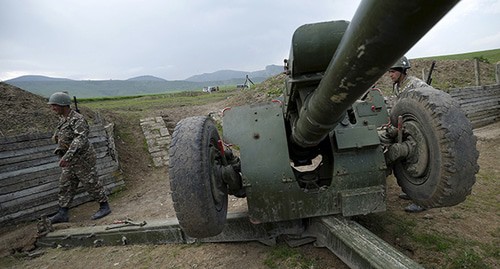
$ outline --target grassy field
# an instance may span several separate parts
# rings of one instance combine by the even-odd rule
[[[222,100],[233,95],[236,91],[233,89],[222,89],[221,91],[209,94],[199,91],[188,91],[164,94],[139,95],[135,96],[121,96],[97,98],[87,98],[79,99],[80,103],[92,109],[98,110],[102,109],[118,111],[138,111],[159,109],[165,107],[174,107],[181,106],[198,105]]]
[[[436,60],[467,60],[478,59],[483,62],[488,63],[494,64],[500,62],[500,49],[494,49],[492,50],[480,51],[476,52],[466,53],[461,54],[447,55],[431,57],[418,58],[418,59],[423,60],[431,59]]]

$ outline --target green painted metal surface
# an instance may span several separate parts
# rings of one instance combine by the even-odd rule
[[[301,78],[302,75],[320,72],[324,72],[328,66],[348,26],[349,22],[345,21],[331,21],[312,24],[305,24],[296,29],[292,37],[292,42],[289,59],[290,68],[292,71],[292,77],[297,78]]]
[[[227,222],[222,233],[216,236],[204,238],[193,238],[186,235],[181,228],[176,218],[160,220],[148,220],[146,225],[141,227],[135,226],[111,228],[118,225],[108,225],[62,229],[49,233],[45,236],[38,239],[36,245],[40,247],[78,247],[83,246],[88,247],[109,246],[135,244],[179,244],[201,242],[235,242],[258,241],[267,245],[273,245],[277,236],[283,234],[300,234],[304,229],[299,221],[280,222],[269,224],[256,225],[249,222],[247,213],[229,213]]]
[[[327,69],[322,70],[323,77],[314,92],[302,99],[297,107],[298,119],[293,122],[292,135],[293,141],[303,147],[311,147],[319,144],[340,121],[343,117],[343,113],[358,99],[386,72],[389,67],[405,53],[451,9],[459,1],[436,1],[366,0],[361,2],[338,47],[332,46],[331,50],[335,52]],[[318,49],[316,58],[321,56],[328,57],[333,53],[324,53],[321,45],[315,45]],[[288,68],[306,69],[309,65],[305,62],[306,68],[301,67],[294,64]],[[287,103],[292,102],[297,94],[292,92]],[[295,87],[293,82],[289,84],[295,91],[301,91],[300,87]],[[305,85],[303,90],[309,92],[312,85]],[[290,74],[302,74],[302,72],[296,72],[292,69]],[[294,57],[299,57],[300,52],[294,51]],[[288,108],[295,109],[293,105],[287,104]],[[310,50],[306,50],[305,54],[310,54]],[[299,78],[291,77],[292,81]],[[317,28],[323,28],[320,23]]]
[[[224,124],[224,141],[239,145],[241,156],[241,171],[247,196],[248,210],[250,218],[257,223],[289,220],[343,213],[349,216],[384,211],[385,207],[385,161],[376,129],[372,126],[353,125],[341,126],[332,135],[332,144],[342,145],[328,149],[331,153],[324,156],[323,162],[333,162],[333,166],[324,165],[330,182],[315,189],[308,189],[301,186],[298,181],[305,174],[293,170],[286,140],[287,134],[282,113],[282,107],[277,103],[271,103],[252,106],[245,106],[233,108],[225,112],[223,120]],[[353,135],[361,137],[361,140],[352,140]],[[353,145],[350,141],[358,141]],[[333,153],[333,161],[329,159]]]
[[[113,225],[72,228],[59,230],[49,233],[45,236],[37,239],[36,246],[41,247],[62,247],[66,248],[83,247],[94,247],[115,246],[137,244],[148,244],[152,245],[167,244],[234,242],[257,241],[269,246],[274,245],[278,237],[283,237],[290,246],[298,246],[314,242],[316,247],[326,247],[339,257],[342,261],[352,268],[379,268],[383,269],[402,268],[422,268],[422,267],[357,223],[338,217],[319,217],[306,220],[276,222],[265,224],[251,224],[246,213],[229,213],[227,222],[222,233],[213,237],[199,239],[187,237],[179,226],[177,219],[147,220],[145,225],[141,227],[135,226],[110,229]]]
[[[345,263],[351,268],[365,269],[401,269],[406,268],[419,269],[423,269],[423,267],[403,254],[393,247],[357,223],[340,217],[323,217],[311,219],[308,229],[304,235],[312,234],[316,237],[315,245],[318,247],[326,247],[339,257]]]
[[[337,193],[328,191],[322,191],[315,193],[307,193],[298,186],[294,173],[291,168],[285,129],[281,106],[277,103],[254,106],[235,107],[225,112],[223,120],[224,141],[239,145],[241,154],[241,167],[244,184],[246,190],[249,215],[253,222],[268,222],[303,218],[307,217],[340,213]]]

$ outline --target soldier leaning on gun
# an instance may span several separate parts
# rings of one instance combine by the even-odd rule
[[[388,73],[393,83],[393,92],[397,97],[404,91],[421,87],[429,87],[429,85],[423,81],[413,76],[408,76],[407,71],[411,67],[410,63],[407,58],[404,56],[399,60],[389,69]],[[405,211],[412,213],[420,212],[425,210],[425,208],[413,203],[405,207]],[[405,192],[399,195],[400,199],[410,200],[410,198]]]
[[[48,102],[54,112],[60,116],[60,121],[54,134],[53,141],[59,145],[54,152],[60,157],[59,165],[62,169],[59,184],[59,210],[56,215],[50,218],[51,223],[69,222],[69,217],[68,212],[69,206],[75,195],[79,183],[81,183],[85,189],[91,196],[95,200],[100,203],[100,208],[92,217],[93,220],[101,218],[111,213],[106,194],[103,187],[98,179],[95,166],[96,162],[96,153],[88,138],[89,130],[89,125],[82,115],[70,108],[71,100],[70,96],[64,92],[58,92],[51,95]]]

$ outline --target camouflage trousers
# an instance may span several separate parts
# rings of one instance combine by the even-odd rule
[[[99,181],[95,165],[95,154],[93,158],[80,158],[77,160],[72,161],[69,167],[63,167],[59,182],[59,207],[69,207],[75,195],[79,184],[81,183],[82,187],[86,190],[95,201],[100,202],[107,202],[107,197],[101,182]]]

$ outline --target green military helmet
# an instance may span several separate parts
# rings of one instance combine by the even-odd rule
[[[53,105],[53,104],[61,106],[70,106],[71,102],[71,99],[69,95],[65,92],[57,92],[51,95],[47,104]]]
[[[410,62],[409,61],[406,56],[401,57],[396,63],[393,64],[390,69],[401,70],[405,71],[406,70],[410,68],[411,68]]]

